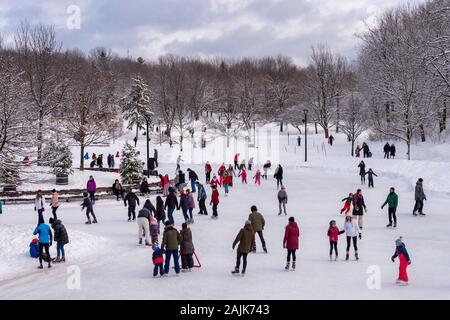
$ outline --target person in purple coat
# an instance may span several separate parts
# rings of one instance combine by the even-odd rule
[[[94,176],[90,176],[88,181],[87,184],[87,192],[89,193],[89,197],[92,204],[95,204],[95,197],[96,187],[96,183],[93,177]]]
[[[194,198],[192,192],[191,193],[189,189],[188,192],[188,207],[190,218],[191,219],[187,222],[191,224],[194,223],[193,215],[193,211],[195,208],[195,203]]]

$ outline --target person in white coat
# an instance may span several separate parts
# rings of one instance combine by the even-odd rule
[[[37,210],[38,216],[38,225],[45,222],[44,220],[43,213],[45,211],[45,207],[46,203],[45,198],[43,195],[42,190],[38,190],[37,193],[35,200],[35,204],[34,208],[36,212]]]
[[[360,241],[362,239],[362,235],[360,229],[356,220],[354,220],[352,216],[348,215],[345,219],[344,228],[347,240],[346,259],[347,260],[349,260],[349,253],[351,245],[351,242],[353,242],[354,252],[355,250],[355,256],[356,260],[359,260],[357,242],[359,237]]]

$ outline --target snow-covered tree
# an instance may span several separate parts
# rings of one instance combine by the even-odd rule
[[[355,146],[355,142],[362,133],[367,130],[369,121],[368,116],[367,108],[363,105],[363,100],[358,93],[353,92],[342,101],[340,113],[342,118],[340,126],[341,130],[346,134],[351,143],[351,156],[354,156]]]
[[[122,182],[126,184],[131,184],[135,180],[141,179],[143,169],[143,165],[138,156],[139,155],[135,148],[131,144],[127,143],[124,147],[121,153],[121,162],[120,166]]]
[[[57,176],[67,176],[73,173],[72,165],[73,163],[72,158],[73,156],[69,146],[61,140],[59,139],[56,141],[52,141],[48,143],[45,147],[43,151],[43,162],[48,165],[52,168],[51,172]]]

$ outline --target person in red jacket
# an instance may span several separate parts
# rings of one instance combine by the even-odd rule
[[[209,184],[211,179],[211,177],[212,167],[209,162],[206,162],[205,167],[206,183],[207,184]]]
[[[293,259],[292,268],[294,271],[296,267],[296,252],[299,248],[299,239],[300,233],[299,228],[296,222],[294,217],[290,217],[289,222],[285,229],[285,233],[283,242],[283,246],[287,251],[287,264],[285,268],[287,270],[289,270],[290,266],[291,254]]]
[[[223,184],[223,178],[224,178],[223,176],[226,170],[226,168],[224,164],[222,164],[218,170],[219,180],[219,184],[222,188]]]
[[[235,153],[234,160],[234,168],[235,170],[239,170],[239,158],[240,154],[238,152],[236,155]]]
[[[218,214],[217,210],[219,202],[219,193],[216,186],[214,184],[212,187],[212,193],[211,198],[210,205],[212,205],[213,214],[212,217],[213,219],[217,219],[218,218]]]
[[[335,261],[337,261],[338,257],[338,251],[337,247],[338,239],[339,235],[345,233],[345,230],[340,231],[339,229],[336,225],[336,221],[332,220],[329,224],[329,228],[327,234],[329,238],[330,248],[330,261],[332,261],[332,257],[333,249],[335,252]]]
[[[159,175],[160,181],[160,188],[164,189],[163,190],[163,196],[167,196],[169,194],[169,190],[170,184],[168,178],[166,176],[162,176],[161,174]]]

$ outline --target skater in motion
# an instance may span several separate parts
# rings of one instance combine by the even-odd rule
[[[349,193],[349,196],[341,200],[343,201],[340,202],[344,202],[345,201],[344,207],[341,209],[340,213],[343,214],[347,214],[351,209],[351,205],[353,197],[353,193]]]
[[[393,143],[390,147],[390,156],[393,160],[395,158],[396,154],[396,148],[394,144]]]
[[[346,261],[350,260],[349,259],[349,255],[350,251],[351,243],[353,243],[353,247],[355,252],[355,256],[356,260],[359,260],[358,249],[357,244],[358,238],[358,236],[360,240],[362,239],[362,235],[359,227],[357,223],[353,218],[352,216],[346,216],[346,219],[344,225],[344,230],[346,234],[347,243],[346,254]]]
[[[90,199],[93,205],[95,204],[95,199],[96,187],[96,183],[93,177],[94,176],[90,176],[88,181],[87,183],[87,187],[86,187],[88,194],[89,192]]]
[[[217,219],[218,217],[218,206],[220,201],[219,200],[219,193],[216,186],[214,185],[212,185],[212,193],[211,198],[210,205],[212,205],[212,217],[213,219]]]
[[[167,221],[165,230],[163,234],[163,239],[161,248],[164,253],[164,250],[166,255],[165,260],[164,273],[168,275],[170,268],[170,261],[171,257],[173,257],[175,268],[176,275],[180,273],[179,258],[178,253],[178,249],[181,239],[180,234],[177,229],[176,230],[170,222],[171,221]]]
[[[205,167],[205,172],[206,184],[209,184],[211,179],[212,166],[211,165],[209,162],[206,162]]]
[[[169,189],[169,194],[166,199],[164,207],[164,209],[167,209],[168,218],[169,222],[173,225],[175,223],[174,221],[173,214],[175,210],[180,210],[180,206],[178,202],[177,196],[175,195],[175,191],[171,186]]]
[[[207,194],[205,189],[203,185],[198,181],[197,182],[198,193],[197,198],[199,206],[199,215],[208,215],[207,209],[205,203],[207,198]]]
[[[358,189],[356,193],[353,197],[353,216],[357,217],[358,223],[359,228],[362,229],[363,227],[363,219],[364,211],[367,212],[367,208],[365,204],[364,198],[362,194],[362,190]]]
[[[89,193],[85,192],[83,194],[84,198],[83,202],[81,205],[81,210],[82,212],[85,208],[86,210],[86,215],[87,219],[86,224],[90,224],[92,223],[96,224],[97,222],[97,220],[93,210],[93,207],[88,194]],[[90,215],[92,215],[93,219],[93,221],[91,221]]]
[[[330,261],[332,261],[333,250],[335,253],[335,261],[337,261],[338,257],[338,247],[337,247],[339,235],[345,233],[345,230],[340,231],[336,224],[336,220],[332,220],[329,224],[329,228],[327,234],[327,235],[329,239],[330,246],[330,250],[329,255]]]
[[[288,196],[284,186],[282,186],[280,191],[278,191],[278,195],[277,196],[279,204],[279,214],[277,215],[282,215],[282,209],[284,210],[284,214],[287,215],[286,206],[286,205],[288,201]]]
[[[124,199],[124,205],[126,208],[128,203],[128,221],[131,221],[131,218],[134,222],[136,219],[136,206],[139,206],[140,204],[139,198],[137,196],[132,190],[133,189],[129,188],[127,194]]]
[[[50,218],[49,221],[53,230],[54,230],[54,241],[56,242],[57,246],[57,256],[55,260],[53,261],[56,263],[65,262],[65,253],[64,246],[69,243],[69,239],[68,234],[65,227],[62,223],[61,220]]]
[[[292,255],[292,269],[295,270],[296,266],[296,252],[299,248],[299,241],[300,231],[294,217],[290,217],[288,225],[285,227],[285,231],[283,243],[283,247],[287,250],[287,264],[285,269],[289,271],[291,258]]]
[[[395,192],[395,188],[393,187],[392,186],[386,200],[381,207],[382,211],[387,204],[388,206],[388,213],[389,223],[386,227],[388,228],[393,226],[395,229],[397,226],[397,221],[396,212],[398,205],[398,196]]]
[[[251,221],[246,221],[244,227],[240,230],[233,243],[232,247],[233,251],[238,243],[239,245],[237,249],[237,254],[235,270],[231,273],[237,276],[240,272],[241,257],[243,261],[243,265],[241,274],[244,275],[246,271],[247,265],[247,257],[252,248],[252,245],[255,241],[255,234],[253,229],[251,225],[252,225]]]
[[[269,159],[264,165],[263,168],[264,173],[263,176],[263,177],[266,181],[268,177],[268,172],[271,168],[271,163]]]
[[[375,174],[371,168],[370,168],[368,172],[364,174],[368,176],[368,187],[370,188],[374,188],[374,180],[373,176],[379,177],[378,176],[376,173]]]
[[[145,243],[146,247],[151,245],[150,240],[150,218],[152,215],[151,209],[149,209],[149,206],[146,201],[146,204],[138,213],[137,223],[138,227],[138,233],[139,245],[142,245],[143,239],[144,237],[145,239]],[[154,206],[150,203],[152,207]],[[153,211],[155,210],[153,207]]]
[[[423,189],[423,179],[419,178],[416,184],[415,191],[415,204],[413,212],[413,216],[417,216],[417,211],[421,216],[425,216],[424,212],[423,214],[424,201],[427,200],[426,196]]]
[[[43,214],[45,210],[46,201],[44,196],[42,190],[38,190],[37,193],[35,200],[35,203],[34,210],[37,211],[38,215],[38,225],[42,223],[44,223],[44,218]]]
[[[49,226],[43,222],[36,227],[36,228],[33,233],[33,235],[35,235],[39,234],[39,262],[40,264],[38,268],[43,270],[43,266],[42,262],[44,258],[44,251],[45,249],[45,253],[48,260],[48,268],[51,268],[51,258],[49,250],[49,248],[52,244],[53,240],[53,237],[52,232]]]
[[[53,188],[52,192],[51,201],[50,207],[51,205],[53,217],[56,221],[57,218],[57,214],[56,213],[60,205],[59,202],[59,195],[55,188],[54,190]]]
[[[116,179],[112,187],[113,194],[116,195],[116,200],[119,201],[119,197],[122,197],[123,199],[123,188],[118,179]]]
[[[283,169],[281,165],[278,165],[278,166],[275,171],[274,178],[276,179],[277,183],[277,189],[279,189],[283,184]]]
[[[398,256],[400,262],[399,267],[399,275],[397,280],[396,283],[400,285],[408,285],[408,281],[409,281],[407,272],[407,268],[411,263],[411,261],[405,245],[403,241],[402,237],[401,237],[395,241],[396,249],[394,254],[391,258],[392,262],[395,262],[395,260]]]
[[[176,162],[176,166],[177,164],[176,168],[175,173],[181,170],[181,165],[184,160],[182,159],[182,155],[180,155],[182,154],[178,155]]]
[[[241,168],[243,169],[240,171],[238,176],[241,177],[242,183],[243,184],[247,184],[247,172],[245,168]]]
[[[365,161],[361,161],[359,165],[358,166],[359,170],[360,169],[359,173],[361,180],[361,184],[364,185],[365,185],[366,166],[364,162]]]
[[[263,231],[265,226],[265,220],[262,214],[258,212],[258,210],[256,206],[252,206],[251,209],[251,213],[249,216],[248,220],[251,221],[252,227],[255,233],[257,233],[260,239],[264,252],[267,253],[266,243],[263,235]],[[256,240],[253,244],[252,252],[256,253]]]
[[[253,178],[255,181],[255,185],[256,183],[259,187],[261,184],[261,172],[258,168],[255,175]]]

